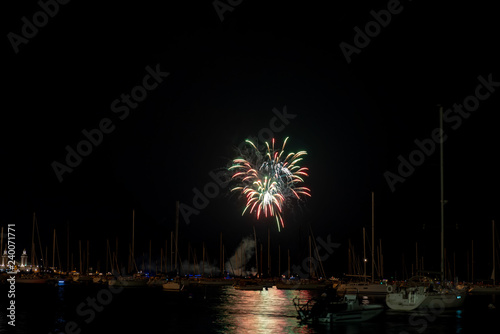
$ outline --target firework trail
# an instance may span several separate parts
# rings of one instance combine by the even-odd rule
[[[246,206],[243,211],[242,215],[248,210],[251,215],[254,211],[258,220],[264,214],[264,217],[271,216],[275,217],[279,229],[285,225],[282,217],[283,207],[287,204],[288,200],[293,198],[300,200],[302,195],[311,197],[309,188],[297,186],[304,182],[303,177],[308,176],[307,172],[308,168],[299,166],[298,163],[303,160],[302,156],[306,155],[307,151],[292,152],[285,155],[285,148],[288,138],[286,138],[280,150],[275,150],[275,141],[273,138],[271,146],[266,142],[267,151],[261,153],[254,143],[249,140],[245,141],[253,148],[253,152],[246,158],[234,158],[232,166],[228,168],[232,173],[232,179],[238,181],[238,185],[230,190],[233,191],[240,191],[246,198]]]

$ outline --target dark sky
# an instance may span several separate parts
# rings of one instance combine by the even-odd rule
[[[371,228],[371,191],[375,192],[376,239],[382,239],[387,270],[399,270],[402,253],[413,260],[416,241],[430,270],[439,269],[440,191],[438,149],[391,191],[384,174],[387,170],[397,174],[400,155],[407,159],[417,148],[415,141],[431,138],[432,131],[439,126],[438,102],[448,109],[475,94],[479,76],[500,83],[498,40],[499,22],[493,5],[404,1],[394,7],[391,1],[309,3],[282,1],[234,1],[233,11],[224,11],[222,22],[211,1],[165,3],[147,2],[106,4],[71,2],[59,6],[58,12],[14,50],[11,32],[21,37],[25,16],[30,23],[42,7],[35,1],[25,1],[22,5],[9,3],[4,13],[4,109],[1,136],[2,169],[1,224],[16,223],[18,251],[30,244],[33,211],[37,214],[43,244],[50,247],[52,231],[56,227],[62,251],[66,248],[65,231],[69,225],[71,252],[77,252],[77,240],[91,240],[95,259],[103,255],[107,238],[119,237],[124,246],[130,241],[133,208],[136,212],[136,250],[145,251],[150,238],[157,253],[175,226],[175,200],[193,207],[193,188],[201,190],[210,182],[209,172],[222,170],[235,155],[235,147],[270,124],[274,109],[296,115],[276,137],[278,142],[289,136],[288,149],[308,151],[304,164],[311,170],[305,184],[311,188],[312,198],[286,209],[286,228],[279,233],[273,220],[255,222],[254,217],[240,215],[244,204],[225,188],[198,215],[191,215],[189,225],[180,217],[181,248],[189,241],[199,250],[203,241],[210,246],[213,257],[217,258],[219,232],[223,233],[228,252],[256,226],[259,239],[265,243],[269,227],[274,247],[290,248],[297,264],[306,256],[306,239],[309,223],[317,236],[330,237],[342,245],[326,262],[331,274],[345,271],[348,237],[361,250],[362,227]],[[486,276],[491,265],[491,221],[499,218],[498,136],[499,84],[469,117],[445,125],[447,139],[444,145],[447,250],[456,252],[460,270],[465,275],[466,253],[475,238],[479,274]],[[114,128],[60,183],[52,166],[54,161],[65,163],[67,145],[75,149],[84,136],[81,131],[94,129],[106,118],[111,121]],[[142,84],[148,67],[170,73],[127,115],[113,112],[112,102]],[[343,42],[355,46],[355,26],[362,30],[375,17],[370,13],[388,9],[399,12],[347,61],[339,45]]]

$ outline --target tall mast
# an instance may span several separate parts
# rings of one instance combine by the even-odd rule
[[[444,282],[444,272],[445,268],[444,257],[444,183],[443,150],[443,109],[440,105],[440,174],[441,196],[441,253],[441,284],[445,283]]]
[[[281,280],[281,274],[282,276],[281,269],[281,252],[280,245],[278,245],[278,273]]]
[[[415,267],[416,271],[416,275],[418,275],[419,266],[418,265],[419,262],[418,257],[418,243],[417,241],[415,246],[416,254],[416,260],[415,264],[416,263]]]
[[[258,253],[257,251],[258,249],[256,235],[255,224],[253,227],[254,231],[254,235],[255,249],[256,266],[257,273],[257,275],[259,270],[258,261]]]
[[[223,276],[223,246],[222,235],[222,231],[220,234],[220,262],[219,266],[220,272]]]
[[[35,266],[35,256],[36,258],[35,251],[34,235],[35,229],[35,219],[36,221],[35,211],[33,214],[33,220],[32,235],[31,252],[31,258],[32,266]]]
[[[161,248],[160,251],[160,272],[163,272],[163,248]],[[157,268],[156,269],[157,271]]]
[[[133,208],[132,231],[132,237],[131,254],[131,259],[133,265],[135,262],[135,247],[134,249],[135,243],[135,211]]]
[[[81,275],[83,271],[82,264],[82,255],[81,244],[81,240],[79,240],[79,263],[80,263],[79,268],[79,272]]]
[[[168,251],[168,243],[166,238],[165,242],[165,246],[164,257],[165,261],[164,259],[164,265],[165,271],[163,272],[168,272],[167,265],[167,261],[168,255],[167,257]]]
[[[173,231],[171,231],[171,235],[170,252],[170,271],[173,271],[173,243],[174,245],[173,240]]]
[[[175,218],[176,222],[175,239],[175,267],[176,273],[178,268],[177,266],[178,252],[178,237],[179,219],[179,201],[176,201],[176,209]]]
[[[379,240],[380,246],[380,271],[382,279],[384,277],[383,262],[382,244],[381,239],[380,238]]]
[[[365,238],[365,229],[363,226],[363,257],[364,270],[363,272],[364,280],[366,283],[366,255]]]
[[[263,253],[263,245],[261,242],[260,247],[260,263],[259,278],[262,278],[263,270],[263,257],[262,259]]]
[[[56,229],[54,229],[53,240],[53,246],[52,267],[55,268],[55,244],[56,240],[55,242],[56,236]]]
[[[308,239],[309,243],[309,278],[312,278],[312,265],[311,248],[311,238],[310,234]]]
[[[89,240],[87,240],[87,250],[86,263],[87,261],[86,268],[86,272],[89,273],[89,259],[90,255],[89,250]]]
[[[288,256],[288,279],[290,279],[290,251],[289,249],[287,250]]]
[[[105,274],[109,273],[108,272],[109,264],[109,259],[111,258],[110,251],[109,239],[106,239],[106,263]],[[111,260],[111,267],[112,265],[112,258]]]
[[[351,241],[352,240],[348,239],[348,274],[351,275],[352,273],[352,266],[353,260],[352,256]]]
[[[375,228],[374,227],[374,192],[372,192],[372,236],[371,251],[372,249],[371,258],[371,271],[372,275],[371,279],[371,283],[374,283],[374,264],[375,266],[374,253],[375,243],[374,232]]]
[[[69,243],[69,224],[67,224],[67,256],[66,271],[69,273],[71,271],[70,264],[70,260]]]
[[[268,260],[267,258],[268,266],[268,276],[271,276],[271,263],[270,246],[270,228],[268,228]]]
[[[494,286],[496,281],[495,270],[495,223],[493,219],[492,224],[492,230],[493,246],[492,244],[493,252],[493,269],[492,274],[493,284]]]
[[[474,240],[472,240],[471,245],[471,280],[473,284],[474,282]]]

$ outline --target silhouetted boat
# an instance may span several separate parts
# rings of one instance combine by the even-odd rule
[[[357,293],[347,292],[343,295],[337,295],[333,289],[330,293],[324,292],[321,297],[311,299],[304,303],[297,297],[292,299],[300,320],[307,323],[325,323],[348,322],[360,322],[369,320],[377,316],[382,313],[384,309],[383,305],[373,304],[364,304],[359,301]]]
[[[184,286],[180,283],[177,281],[168,281],[162,285],[163,289],[163,290],[168,291],[178,291],[176,292],[182,291]]]
[[[390,286],[387,287],[386,303],[389,308],[400,311],[410,311],[418,308],[422,308],[439,303],[441,308],[458,308],[463,306],[466,293],[467,292],[454,289],[448,289],[444,288],[438,289],[435,287],[434,283],[430,278],[423,276],[415,276],[410,279],[407,286],[398,287]]]

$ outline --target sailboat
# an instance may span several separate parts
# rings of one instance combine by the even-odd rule
[[[366,265],[367,261],[366,257],[365,240],[365,228],[363,228],[363,255],[364,271],[363,275],[345,275],[349,280],[343,280],[337,287],[338,291],[354,290],[359,291],[359,293],[371,295],[385,295],[387,292],[387,285],[385,280],[378,282],[375,281],[375,254],[374,247],[375,249],[374,226],[374,192],[372,192],[372,225],[371,240],[372,238],[371,247],[371,276],[370,281],[366,281],[370,276],[366,276]]]
[[[500,286],[499,286],[495,284],[496,279],[495,260],[496,262],[495,256],[496,252],[495,241],[495,223],[496,222],[492,221],[492,231],[493,241],[492,248],[493,252],[492,263],[492,270],[491,279],[493,284],[491,285],[476,285],[472,286],[470,292],[474,294],[500,294]]]
[[[128,276],[120,276],[113,279],[108,279],[108,285],[112,286],[127,287],[146,287],[149,279],[140,274],[136,273],[136,274]],[[135,260],[134,251],[135,242],[134,238],[135,226],[135,210],[133,210],[132,229],[132,243],[129,250],[130,252],[131,265],[136,267],[135,268],[137,272]]]
[[[178,274],[178,269],[177,262],[179,258],[180,260],[178,253],[179,248],[178,245],[178,237],[179,215],[179,203],[180,202],[176,201],[176,219],[175,242],[175,270],[178,276],[173,279],[168,281],[162,285],[164,291],[176,291],[178,292],[183,290],[184,286]]]
[[[309,261],[309,278],[299,278],[290,276],[290,255],[288,251],[288,279],[283,278],[275,283],[276,288],[282,290],[324,290],[333,287],[334,282],[324,278],[326,276],[315,239],[311,225],[308,226],[310,231],[308,239],[309,251],[309,259],[315,259],[319,265],[318,271],[317,273],[312,261]]]
[[[444,274],[444,188],[443,176],[444,172],[443,167],[443,139],[441,134],[440,139],[440,168],[441,190],[441,271],[440,284],[438,287],[433,280],[424,276],[416,276],[411,278],[406,286],[401,287],[391,286],[387,287],[386,303],[389,308],[402,311],[408,311],[433,305],[440,304],[440,307],[447,308],[458,308],[463,306],[466,293],[462,290],[458,290],[454,288],[447,288],[443,286],[445,281]],[[440,106],[440,133],[443,134],[443,108]]]

